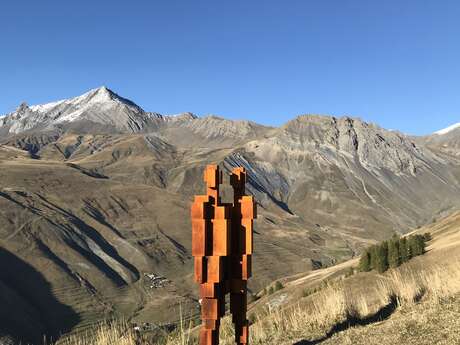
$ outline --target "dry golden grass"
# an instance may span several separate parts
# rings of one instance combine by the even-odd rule
[[[457,322],[448,318],[454,316],[460,320],[457,314],[451,310],[442,310],[451,297],[460,294],[460,261],[451,260],[449,265],[440,266],[436,265],[427,268],[422,271],[415,271],[403,268],[392,270],[381,276],[376,280],[368,295],[355,295],[340,281],[310,296],[304,298],[306,301],[286,309],[276,309],[258,316],[251,328],[251,344],[257,345],[268,344],[291,344],[301,339],[316,340],[320,339],[327,344],[347,344],[372,343],[367,340],[371,335],[366,329],[377,326],[372,325],[365,327],[351,328],[337,334],[330,332],[338,324],[345,323],[351,318],[362,320],[373,315],[375,311],[384,307],[393,301],[397,302],[396,318],[381,324],[375,334],[380,344],[394,344],[395,335],[391,334],[395,328],[400,338],[404,334],[408,337],[415,337],[421,345],[418,333],[413,335],[412,327],[422,333],[424,327],[431,329],[437,313],[444,313],[438,318],[443,320],[444,330],[450,323],[457,328]],[[165,338],[147,341],[138,338],[134,332],[123,323],[107,324],[101,325],[92,336],[82,337],[73,336],[59,344],[66,345],[187,345],[196,344],[196,339],[192,336],[191,325],[182,321],[176,331]],[[220,336],[222,345],[233,344],[233,328],[230,317],[225,317],[222,323]],[[450,335],[444,335],[444,338],[449,339]],[[392,326],[381,326],[387,323]]]
[[[430,303],[430,301],[425,301],[410,306],[399,307],[389,320],[368,325],[364,327],[352,327],[342,332],[334,334],[329,338],[324,340],[321,344],[328,345],[393,345],[397,344],[414,345],[449,345],[460,344],[460,302],[459,304],[460,295],[453,299],[448,299],[438,303]]]
[[[196,344],[195,340],[192,336],[192,322],[183,320],[181,311],[178,327],[174,332],[164,335],[159,335],[155,338],[147,337],[143,336],[136,332],[128,322],[122,321],[116,321],[108,323],[102,323],[91,332],[86,334],[72,335],[60,341],[58,345],[189,345]]]
[[[325,341],[333,327],[342,322],[352,322],[347,320],[353,318],[362,320],[366,318],[375,316],[375,311],[384,308],[392,301],[396,301],[399,309],[404,308],[409,310],[417,305],[429,305],[431,311],[444,304],[447,299],[460,293],[460,261],[452,260],[449,265],[441,266],[435,265],[419,272],[404,268],[393,270],[377,279],[367,295],[356,295],[340,282],[339,283],[307,298],[311,300],[309,304],[283,310],[276,310],[263,319],[255,323],[251,328],[252,344],[287,344],[300,339],[307,339],[312,340],[324,338]],[[418,319],[420,324],[423,320],[423,313]],[[374,301],[372,306],[370,301]],[[421,298],[422,302],[418,303]]]
[[[99,325],[93,332],[83,335],[73,335],[59,343],[61,345],[131,345],[137,345],[136,340],[136,336],[133,330],[124,323],[122,322],[115,322],[113,323],[107,323]]]

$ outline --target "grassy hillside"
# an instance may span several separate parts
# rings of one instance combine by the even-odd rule
[[[433,238],[427,249],[427,253],[410,261],[397,269],[388,271],[384,274],[379,274],[375,271],[355,274],[348,277],[349,268],[358,265],[356,260],[349,261],[337,266],[315,272],[286,282],[283,290],[259,300],[253,308],[259,307],[258,316],[262,306],[277,300],[283,300],[282,307],[270,312],[252,327],[253,344],[271,343],[276,344],[396,344],[403,342],[412,344],[457,344],[459,340],[456,330],[460,328],[460,249],[460,212],[415,231],[419,233],[430,232]],[[314,287],[320,291],[310,294]]]
[[[301,276],[291,277],[282,280],[283,288],[271,294],[266,293],[250,306],[250,317],[253,322],[251,329],[251,344],[307,345],[312,344],[418,344],[460,344],[460,257],[460,211],[428,226],[418,229],[415,233],[431,232],[433,238],[429,243],[427,253],[383,274],[374,271],[362,273],[353,272],[349,269],[357,265],[357,259]],[[140,340],[125,324],[121,323],[110,326],[102,326],[93,337],[75,337],[62,343],[66,345],[121,345],[140,344],[147,345],[154,344],[183,345],[196,343],[194,336],[197,330],[183,322],[177,331],[161,339]],[[229,318],[225,318],[221,330],[221,344],[232,344],[232,331]]]

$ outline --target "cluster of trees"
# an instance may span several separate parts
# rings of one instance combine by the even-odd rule
[[[359,267],[360,271],[366,272],[375,269],[381,274],[390,268],[394,268],[409,260],[413,257],[424,254],[426,246],[426,242],[431,239],[431,235],[427,233],[423,235],[411,235],[407,237],[401,237],[394,235],[389,241],[385,241],[371,247],[364,251],[360,258]]]

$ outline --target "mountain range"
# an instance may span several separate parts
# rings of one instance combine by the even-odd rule
[[[248,192],[256,197],[260,213],[255,225],[254,277],[249,284],[253,295],[277,278],[328,266],[355,256],[367,245],[428,223],[460,207],[460,126],[455,126],[428,136],[416,137],[385,129],[357,118],[313,115],[301,115],[279,127],[269,127],[249,121],[234,121],[216,116],[199,117],[191,113],[169,116],[147,111],[104,86],[74,98],[31,107],[24,103],[15,111],[0,118],[0,298],[2,305],[16,305],[15,311],[5,308],[0,309],[0,337],[38,341],[44,333],[55,337],[62,333],[81,330],[102,318],[123,316],[138,321],[169,323],[177,320],[180,307],[192,316],[198,312],[196,288],[192,280],[191,233],[189,209],[193,195],[204,193],[202,170],[208,164],[218,164],[227,172],[236,166],[244,166],[248,172]],[[152,274],[163,276],[167,283],[159,288],[152,284]],[[224,199],[230,196],[228,189],[224,188]]]

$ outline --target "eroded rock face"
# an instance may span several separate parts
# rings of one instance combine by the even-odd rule
[[[267,145],[279,146],[286,151],[305,153],[321,152],[327,154],[331,152],[352,157],[364,167],[370,169],[387,169],[394,173],[405,173],[414,174],[417,166],[423,166],[426,159],[436,160],[435,156],[430,152],[422,149],[406,136],[398,132],[385,130],[373,124],[369,124],[357,119],[347,117],[339,118],[323,116],[301,116],[286,124],[278,134],[271,139]],[[261,145],[259,142],[253,145]]]

